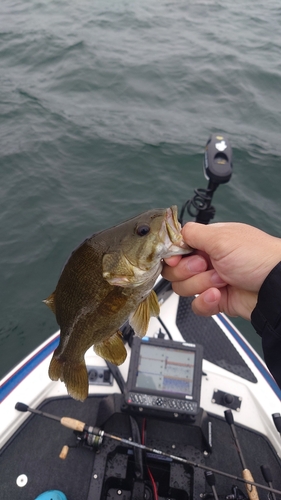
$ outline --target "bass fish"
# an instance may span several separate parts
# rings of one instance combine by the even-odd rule
[[[177,219],[177,206],[171,208],[150,210],[109,229],[97,233],[84,241],[71,255],[62,272],[54,292],[44,301],[54,313],[60,328],[60,342],[53,355],[49,369],[49,377],[53,380],[59,379],[65,383],[68,392],[73,398],[84,401],[88,394],[88,376],[84,358],[85,353],[93,344],[96,354],[116,365],[122,364],[126,358],[126,351],[119,328],[128,320],[136,335],[143,337],[146,333],[150,317],[159,315],[160,310],[156,294],[152,289],[162,269],[162,259],[175,255],[191,253],[192,249],[185,244],[181,235],[181,227]]]

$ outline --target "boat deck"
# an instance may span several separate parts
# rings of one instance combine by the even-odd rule
[[[65,428],[56,421],[32,414],[15,435],[2,450],[2,466],[0,470],[0,500],[31,500],[44,491],[54,489],[62,490],[69,500],[84,500],[115,499],[130,500],[144,498],[141,488],[147,488],[146,495],[148,499],[150,483],[148,465],[158,487],[159,500],[170,499],[198,499],[200,494],[212,491],[206,483],[203,470],[175,462],[151,453],[145,453],[142,461],[138,451],[105,437],[99,453],[84,446],[71,448],[65,461],[58,458],[63,445],[75,446],[76,438],[72,430]],[[126,438],[132,437],[136,442],[142,435],[146,445],[234,475],[241,476],[241,466],[238,455],[228,424],[221,418],[201,412],[195,420],[178,422],[152,418],[132,417],[122,410],[123,399],[121,394],[101,397],[89,397],[83,404],[67,397],[46,400],[40,407],[42,411],[59,416],[73,417],[89,424],[100,426],[107,432]],[[266,438],[258,433],[237,425],[237,432],[247,465],[257,482],[266,485],[261,473],[260,466],[267,465],[271,470],[274,488],[281,490],[281,463],[270,443]],[[231,489],[234,484],[245,492],[244,485],[234,480],[215,474],[218,496],[223,498],[231,493]],[[212,428],[212,451],[206,455],[207,441],[203,438],[210,421]],[[17,486],[16,479],[23,474],[27,475],[28,481],[24,487]],[[268,492],[259,490],[259,500],[267,500]]]
[[[217,323],[210,317],[204,317],[194,314],[191,307],[193,297],[180,297],[177,311],[176,324],[184,340],[188,342],[201,344],[204,348],[204,359],[220,367],[253,383],[257,383],[257,379],[235,348],[229,341]]]

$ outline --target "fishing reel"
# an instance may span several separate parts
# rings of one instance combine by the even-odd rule
[[[183,226],[183,216],[186,209],[190,217],[195,217],[196,222],[204,224],[208,224],[215,215],[215,209],[211,204],[213,195],[218,186],[221,184],[227,183],[231,178],[233,166],[232,157],[232,149],[229,140],[222,134],[211,134],[206,144],[203,165],[204,174],[208,182],[207,189],[199,188],[194,191],[195,194],[193,198],[187,201],[183,206],[180,214],[179,221]]]
[[[103,442],[103,436],[101,432],[98,433],[96,428],[95,428],[91,426],[85,426],[85,429],[82,431],[76,431],[74,430],[73,432],[76,436],[77,443],[79,446],[79,444],[84,446],[89,447],[94,451],[98,451],[101,447]]]
[[[226,500],[247,500],[247,498],[242,491],[238,487],[234,485],[231,489],[232,490],[232,494],[226,496]]]
[[[226,495],[224,498],[222,495],[218,495],[215,491],[207,493],[202,494],[201,497],[204,500],[216,499],[214,500],[225,498],[225,500],[248,500],[248,498],[237,486],[233,485],[231,489],[232,494]]]
[[[85,425],[84,430],[73,430],[73,433],[76,437],[76,444],[72,445],[65,445],[63,446],[59,455],[59,459],[65,460],[67,457],[70,449],[74,448],[83,447],[88,448],[97,453],[101,449],[103,442],[103,431],[97,428],[90,426]]]

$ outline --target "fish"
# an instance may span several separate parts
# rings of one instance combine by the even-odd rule
[[[84,356],[87,350],[93,345],[95,353],[104,359],[118,366],[124,362],[127,354],[122,338],[121,327],[128,320],[136,335],[142,337],[146,334],[150,317],[159,315],[160,309],[156,294],[153,287],[163,268],[163,259],[176,255],[187,254],[193,251],[184,241],[181,234],[181,226],[177,218],[177,206],[172,206],[165,209],[152,209],[110,228],[94,234],[81,243],[71,254],[63,269],[54,292],[44,301],[56,316],[57,322],[60,328],[60,342],[53,354],[49,368],[49,376],[52,381],[62,380],[65,384],[69,395],[78,400],[83,401],[88,397],[88,376]]]

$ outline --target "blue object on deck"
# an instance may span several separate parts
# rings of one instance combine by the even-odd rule
[[[36,498],[35,500],[67,500],[67,498],[64,493],[58,490],[52,490],[44,492],[37,497]]]

